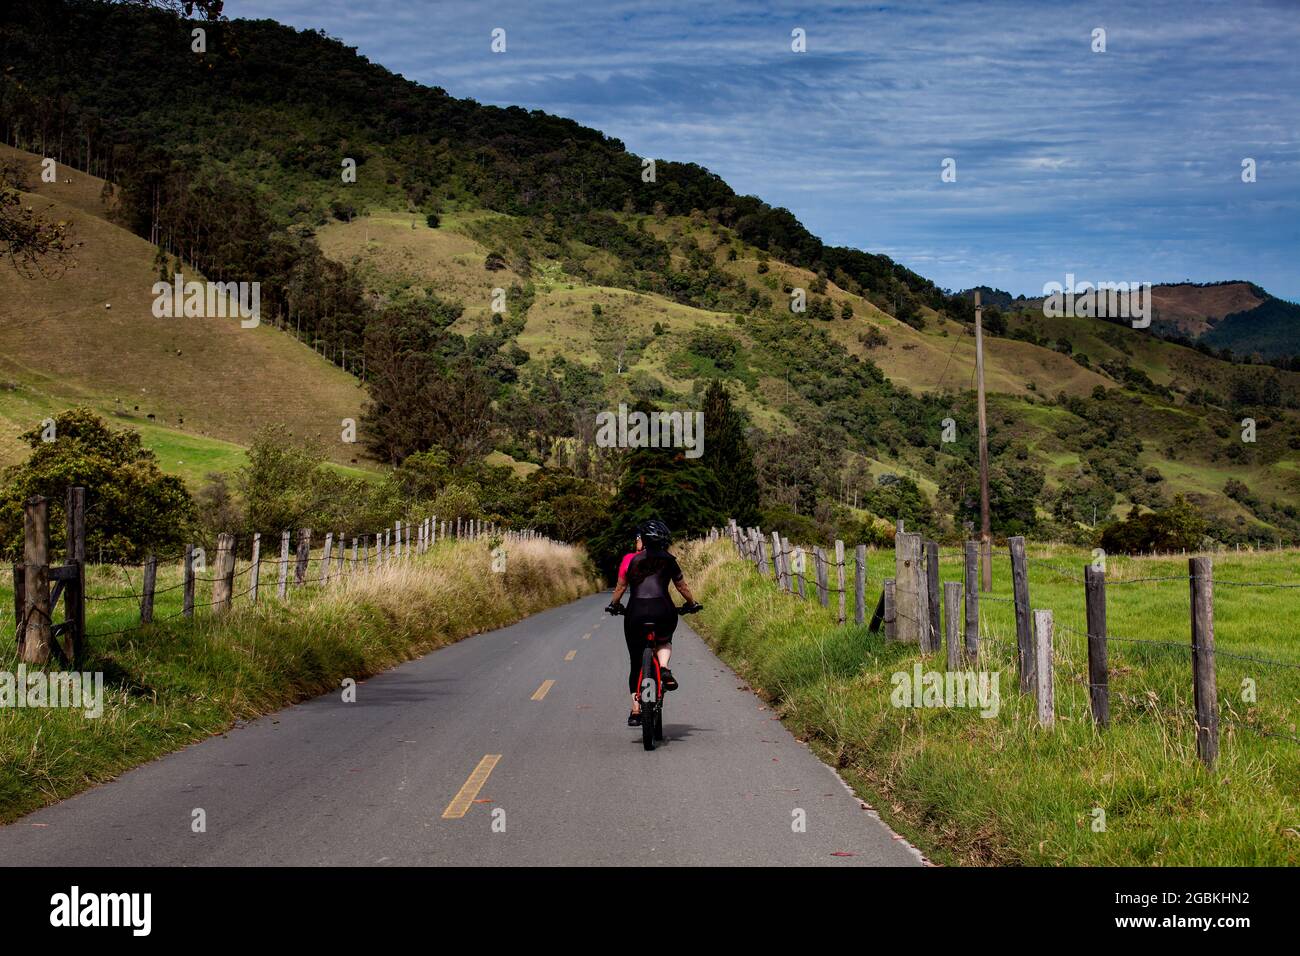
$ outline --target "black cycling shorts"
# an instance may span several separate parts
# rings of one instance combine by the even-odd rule
[[[670,644],[678,619],[677,609],[670,598],[638,599],[629,601],[624,617],[625,641],[628,649],[630,670],[628,680],[629,692],[637,694],[643,652],[648,643],[646,639],[646,624],[653,624],[657,644]]]

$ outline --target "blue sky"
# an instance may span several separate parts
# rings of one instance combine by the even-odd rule
[[[1300,301],[1300,4],[1294,0],[1172,3],[942,2],[788,4],[606,0],[599,2],[426,2],[422,0],[226,0],[230,17],[269,17],[297,27],[321,29],[395,72],[480,102],[543,109],[603,130],[639,154],[701,163],[737,189],[790,209],[824,241],[887,254],[949,289],[985,284],[1029,295],[1073,272],[1080,281],[1252,280],[1279,296]],[[507,52],[492,54],[489,35],[498,26],[506,31]],[[807,53],[791,52],[791,30],[806,30]],[[1241,162],[1256,159],[1258,182],[1242,183]],[[941,163],[956,159],[957,182],[941,183]],[[1095,28],[1106,30],[1106,53],[1092,52]]]

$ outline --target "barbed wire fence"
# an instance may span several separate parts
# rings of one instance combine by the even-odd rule
[[[880,596],[868,624],[866,612],[867,546],[853,548],[854,623],[884,634],[886,641],[914,643],[923,655],[943,652],[946,628],[948,668],[975,667],[993,651],[1015,667],[1020,692],[1034,698],[1040,724],[1051,727],[1058,711],[1054,686],[1058,678],[1087,691],[1087,715],[1100,729],[1109,726],[1112,690],[1129,709],[1158,714],[1163,719],[1193,726],[1198,757],[1210,768],[1217,759],[1221,724],[1271,739],[1300,744],[1293,719],[1283,728],[1261,726],[1257,707],[1239,718],[1232,698],[1218,695],[1219,671],[1244,665],[1284,673],[1300,672],[1300,663],[1217,648],[1214,630],[1214,588],[1282,590],[1300,589],[1300,581],[1265,581],[1214,577],[1212,557],[1192,554],[1185,574],[1107,575],[1104,554],[1077,571],[1051,559],[1028,556],[1023,536],[1010,537],[1011,594],[985,593],[979,589],[979,542],[969,540],[956,553],[942,554],[938,543],[904,531],[900,520],[894,542],[895,576],[880,581]],[[739,528],[733,520],[728,527],[710,529],[709,540],[731,539],[737,554],[780,591],[805,600],[815,594],[818,603],[832,612],[837,625],[847,625],[848,570],[844,542],[836,540],[831,548],[794,546],[780,533],[763,533],[758,527]],[[1107,622],[1107,588],[1158,588],[1178,582],[1188,587],[1189,642],[1110,633]],[[1182,706],[1166,707],[1155,689],[1131,685],[1144,671],[1133,667],[1112,668],[1109,659],[1112,645],[1132,653],[1177,654],[1192,674],[1191,707]],[[1030,600],[1030,573],[1084,588],[1082,619],[1058,619],[1051,609],[1034,608]],[[993,630],[981,602],[1012,610],[1014,640],[1001,639]],[[963,580],[940,582],[940,565],[959,561]],[[1233,673],[1252,688],[1247,704],[1254,704],[1252,676]],[[1121,683],[1115,691],[1112,676]]]
[[[209,569],[207,547],[191,544],[162,556],[150,553],[137,563],[112,555],[107,562],[87,562],[85,488],[69,488],[65,508],[67,519],[66,564],[51,565],[47,499],[37,496],[24,503],[24,540],[21,560],[13,564],[13,609],[0,607],[0,620],[13,614],[13,633],[22,662],[42,665],[53,659],[62,665],[75,666],[85,658],[87,642],[137,632],[177,618],[195,619],[202,610],[214,619],[225,616],[239,603],[249,607],[271,598],[286,603],[297,593],[322,590],[430,552],[440,543],[463,540],[550,540],[533,528],[513,529],[478,518],[441,519],[432,514],[402,519],[371,534],[351,535],[350,548],[343,534],[328,531],[318,549],[314,550],[312,529],[281,530],[278,534],[255,533],[245,536],[243,559],[235,534],[219,534]],[[154,611],[159,598],[181,590],[180,607],[158,617]],[[170,566],[179,572],[179,581],[158,587],[158,570]],[[261,543],[279,539],[279,555],[264,554]],[[105,572],[121,571],[121,583],[104,582]],[[100,593],[87,592],[87,570],[92,573]],[[276,571],[274,584],[263,584],[263,569]],[[87,617],[101,621],[99,628],[87,628]],[[135,620],[119,627],[125,610]],[[59,601],[63,600],[63,620],[56,620]]]

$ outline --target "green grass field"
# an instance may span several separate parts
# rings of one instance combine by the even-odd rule
[[[892,707],[893,675],[922,661],[923,670],[945,670],[942,654],[923,659],[915,645],[888,643],[862,626],[836,626],[832,610],[782,593],[737,557],[729,541],[689,549],[682,564],[705,609],[699,629],[729,663],[779,705],[780,715],[799,736],[808,740],[883,817],[938,862],[955,864],[1088,865],[1300,865],[1300,643],[1290,629],[1300,588],[1232,586],[1248,582],[1300,585],[1300,554],[1294,551],[1215,555],[1215,625],[1221,733],[1219,762],[1211,773],[1196,758],[1191,683],[1189,590],[1186,559],[1109,559],[1107,571],[1111,727],[1098,730],[1089,709],[1082,567],[1091,556],[1068,548],[1030,548],[1030,606],[1054,611],[1056,724],[1050,731],[1036,726],[1032,699],[1018,694],[1008,553],[995,552],[993,591],[981,601],[981,668],[1000,674],[1000,711],[990,719],[973,710]],[[868,556],[868,619],[885,578],[894,576],[892,551],[876,551]],[[941,557],[941,580],[961,581],[962,556],[950,548]],[[851,552],[847,620],[853,620]],[[1254,683],[1255,702],[1244,700],[1248,680]],[[1093,828],[1104,811],[1104,833]]]
[[[539,540],[510,542],[507,574],[492,574],[487,541],[445,541],[426,554],[320,585],[321,552],[314,553],[307,586],[291,589],[286,603],[276,599],[278,558],[263,562],[259,603],[251,605],[249,561],[239,561],[236,568],[234,611],[220,619],[211,612],[211,569],[197,576],[194,619],[182,617],[181,562],[169,561],[159,566],[154,623],[141,628],[137,599],[142,577],[140,569],[93,565],[88,568],[87,657],[80,669],[104,674],[103,715],[95,718],[69,708],[0,710],[0,824],[111,778],[127,769],[231,727],[235,721],[263,715],[305,698],[337,690],[343,678],[361,679],[466,636],[502,626],[590,592],[597,586],[582,550]],[[0,578],[0,629],[11,636],[0,650],[0,672],[17,673],[11,578]]]

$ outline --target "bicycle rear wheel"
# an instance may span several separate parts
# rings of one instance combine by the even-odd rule
[[[640,695],[642,719],[641,723],[644,749],[649,751],[654,749],[655,731],[659,710],[658,687],[655,656],[652,648],[646,648],[643,653],[640,689]]]

